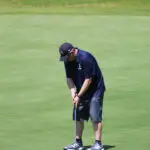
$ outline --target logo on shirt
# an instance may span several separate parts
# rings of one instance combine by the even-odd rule
[[[80,63],[78,66],[78,70],[82,70],[82,67]]]

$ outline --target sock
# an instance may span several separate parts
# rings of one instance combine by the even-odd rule
[[[101,145],[101,141],[99,140],[95,140],[95,143],[99,144],[100,145]]]
[[[76,142],[82,144],[82,139],[76,139]]]

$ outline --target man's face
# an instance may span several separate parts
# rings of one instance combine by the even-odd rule
[[[72,49],[70,54],[67,55],[67,61],[70,62],[75,61],[76,58],[75,53],[75,49]]]
[[[67,60],[69,62],[75,61],[76,57],[75,57],[73,52],[72,52],[68,55]]]
[[[60,57],[60,61],[69,62],[75,61],[76,59],[76,52],[75,54],[76,50],[77,49],[73,49],[69,52],[70,53],[64,56]]]

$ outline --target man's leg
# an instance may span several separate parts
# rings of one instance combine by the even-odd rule
[[[76,116],[77,117],[76,120],[77,118],[76,125],[76,139],[81,139],[82,141],[82,136],[84,128],[84,120],[87,120],[88,122],[89,116],[89,102],[88,101],[84,101],[84,104],[83,102],[78,105]],[[75,120],[75,117],[74,119],[75,115],[75,110],[74,108],[73,116],[73,120]]]
[[[83,120],[81,121],[76,121],[76,139],[82,139],[82,136],[84,128],[84,121]]]
[[[72,149],[70,150],[74,149],[83,150],[84,149],[82,141],[82,136],[84,128],[84,120],[83,120],[79,117],[82,117],[82,113],[81,110],[83,109],[79,109],[80,107],[77,109],[77,113],[76,111],[75,113],[75,109],[74,107],[73,114],[73,119],[76,123],[76,127],[75,132],[76,130],[75,142],[74,143],[69,145],[64,148],[64,150],[67,150]],[[74,120],[78,119],[77,120],[77,121]],[[76,113],[76,115],[74,114]]]
[[[103,96],[97,99],[98,98],[92,98],[90,105],[90,116],[92,121],[95,137],[95,141],[94,145],[90,148],[87,150],[104,150],[104,149],[102,145],[102,114],[103,100]]]
[[[100,141],[101,143],[102,133],[102,123],[100,122],[92,122],[93,126],[93,128],[95,136],[95,140]]]
[[[74,138],[76,138],[74,143],[71,144],[65,147],[64,150],[70,150],[74,149],[83,150],[84,149],[83,146],[82,139],[82,135],[84,127],[84,121],[76,121],[76,137]]]

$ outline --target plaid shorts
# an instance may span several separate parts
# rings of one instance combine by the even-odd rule
[[[84,120],[88,121],[90,117],[91,119],[91,121],[94,122],[102,122],[102,117],[103,99],[104,95],[100,96],[102,97],[96,98],[94,97],[90,100],[82,100],[79,104],[76,110],[76,119],[77,121]],[[75,120],[75,107],[73,110],[73,120]]]

